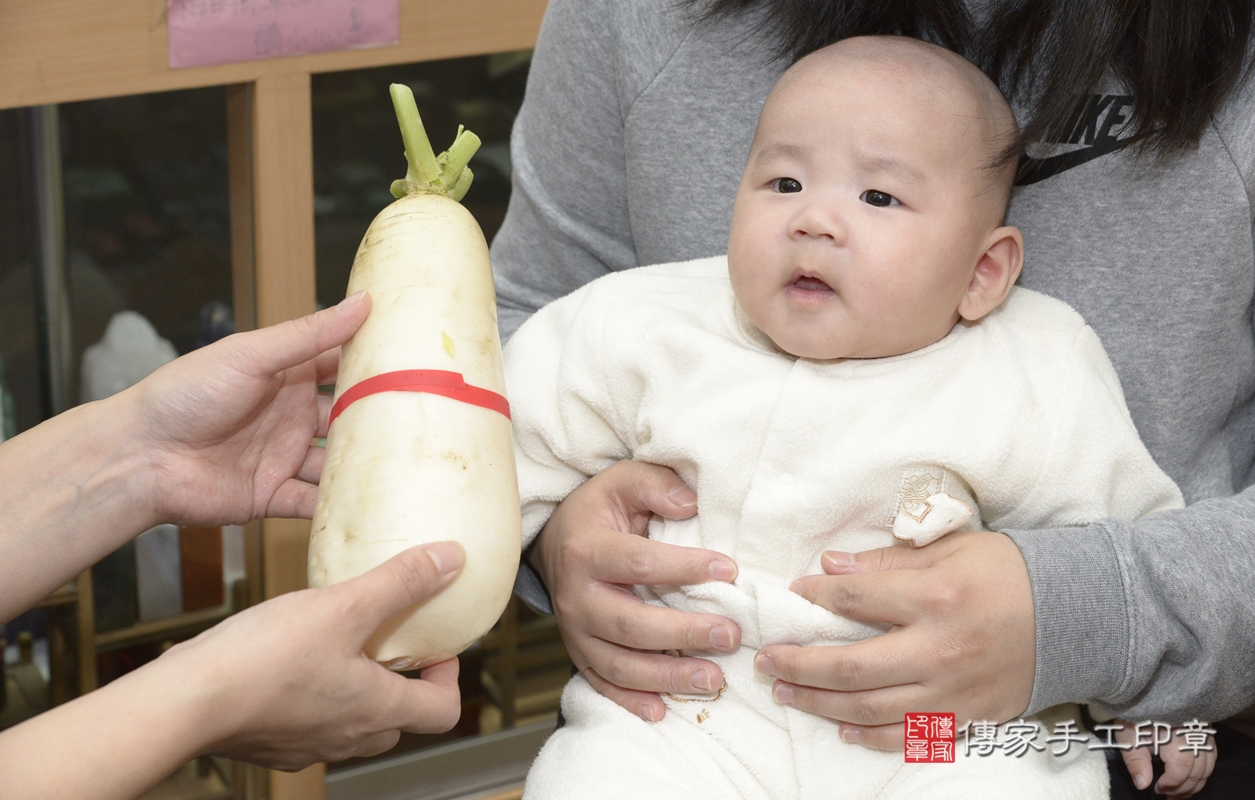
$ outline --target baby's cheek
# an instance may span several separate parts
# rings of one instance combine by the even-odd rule
[[[742,251],[734,262],[733,253],[729,252],[729,277],[737,303],[755,325],[762,327],[772,298],[771,286],[766,277],[769,270],[765,265],[757,266],[754,259]]]

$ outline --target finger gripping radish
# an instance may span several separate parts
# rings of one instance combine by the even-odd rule
[[[460,203],[473,177],[467,163],[480,144],[477,136],[460,128],[452,147],[438,156],[433,153],[408,86],[390,87],[406,147],[407,175],[391,187],[396,200],[379,214],[366,232],[353,264],[347,293],[365,290],[372,296],[372,311],[360,330],[343,347],[325,461],[309,547],[309,585],[325,586],[353,578],[413,545],[442,540],[459,540],[466,550],[466,562],[458,578],[445,590],[388,619],[366,644],[366,654],[394,669],[414,669],[455,656],[491,628],[509,600],[520,551],[521,525],[508,405],[506,401],[491,263],[482,230]]]

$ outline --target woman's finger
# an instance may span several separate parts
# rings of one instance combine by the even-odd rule
[[[875,750],[893,752],[902,751],[904,747],[904,738],[905,728],[903,723],[899,723],[877,726],[862,726],[851,723],[842,723],[839,727],[839,735],[843,741],[860,745]]]
[[[274,492],[264,513],[256,516],[268,518],[312,519],[318,493],[318,486],[298,478],[290,478],[280,485]]]
[[[631,713],[646,721],[653,722],[661,721],[666,712],[665,704],[658,693],[626,689],[604,680],[593,668],[586,668],[580,672],[595,691]]]
[[[624,689],[646,692],[669,692],[679,694],[704,694],[718,691],[723,684],[723,674],[720,668],[712,662],[701,659],[630,650],[594,638],[583,643],[582,652],[587,667],[592,669],[607,682]]]
[[[924,690],[917,685],[905,685],[852,693],[823,690],[777,680],[772,686],[772,696],[778,703],[827,718],[862,726],[894,725],[900,722],[908,711],[927,711]]]
[[[657,514],[669,519],[686,519],[697,513],[697,495],[671,469],[647,463],[634,461],[620,461],[595,476],[589,483],[613,503],[624,517],[640,517],[647,521],[649,514]]]
[[[253,366],[254,375],[268,377],[316,358],[324,352],[340,346],[356,332],[368,315],[371,305],[369,296],[364,292],[358,292],[332,307],[301,318],[245,333],[223,340],[229,347],[247,355]]]
[[[324,447],[312,446],[307,450],[305,458],[297,472],[296,478],[309,484],[315,485],[319,483],[325,460],[326,451]]]
[[[688,585],[716,581],[733,581],[737,573],[735,562],[725,555],[714,551],[668,544],[637,536],[627,536],[611,531],[605,537],[588,537],[573,549],[573,556],[591,578],[609,583],[628,585]]]
[[[878,573],[840,575],[816,575],[806,576],[795,581],[791,589],[808,600],[848,619],[903,625],[919,620],[922,600],[927,603],[925,593],[929,585],[920,581],[920,572],[913,570],[900,570]]]
[[[821,566],[827,574],[836,575],[881,572],[905,569],[923,569],[934,565],[948,553],[947,549],[937,545],[942,541],[921,548],[894,546],[852,553],[837,551],[826,551],[821,557]]]
[[[763,648],[755,658],[755,669],[761,674],[795,684],[842,692],[853,698],[853,693],[916,683],[925,677],[918,665],[909,659],[911,633],[906,630],[895,630],[882,635],[841,647],[773,645]],[[859,720],[875,724],[885,724],[894,720]],[[843,720],[854,720],[849,716],[834,716]],[[904,711],[924,711],[929,709],[917,708]]]
[[[315,368],[316,384],[320,386],[329,386],[334,385],[337,379],[341,355],[341,347],[336,347],[322,353],[315,358]]]
[[[662,651],[668,650],[731,651],[740,645],[740,629],[729,619],[714,615],[690,613],[646,604],[634,595],[616,587],[601,585],[593,588],[582,598],[588,609],[579,616],[584,622],[582,629],[585,633],[611,643],[639,650]]]
[[[394,711],[396,728],[413,733],[439,733],[452,729],[459,719],[461,712],[460,692],[457,681],[459,666],[457,659],[450,659],[424,669],[419,680],[402,678],[405,682],[398,706]]]
[[[442,590],[456,578],[465,560],[465,549],[455,541],[440,541],[409,548],[359,576],[322,590],[339,594],[349,613],[345,616],[357,636],[354,651],[358,650],[388,617]]]
[[[420,673],[420,679],[425,682],[451,692],[458,691],[458,680],[460,669],[459,660],[455,657],[423,668]]]
[[[318,414],[318,420],[315,432],[315,437],[324,438],[329,434],[330,414],[333,407],[333,397],[320,394],[316,396],[316,406]]]

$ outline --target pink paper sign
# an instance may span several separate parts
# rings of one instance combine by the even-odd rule
[[[276,58],[339,50],[397,44],[399,39],[398,0],[167,0],[169,66],[174,69],[253,60]]]

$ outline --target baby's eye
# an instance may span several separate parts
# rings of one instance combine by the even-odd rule
[[[898,199],[887,193],[876,190],[870,190],[865,192],[860,196],[860,200],[871,205],[878,207],[887,207],[901,204]]]
[[[779,178],[773,181],[775,190],[780,193],[796,193],[802,191],[802,186],[800,182],[792,178],[785,177]]]

